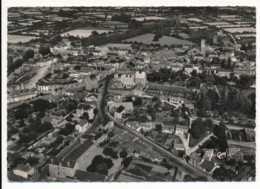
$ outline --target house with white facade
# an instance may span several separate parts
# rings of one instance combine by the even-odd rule
[[[142,84],[144,87],[147,83],[146,74],[144,71],[137,71],[135,74],[135,83],[138,84]]]
[[[13,173],[18,176],[20,176],[24,178],[27,178],[31,176],[35,173],[35,169],[28,164],[30,163],[28,163],[24,165],[23,164],[19,164],[14,170],[13,168]]]
[[[79,122],[75,127],[75,128],[78,132],[79,133],[81,134],[85,132],[89,126],[89,122],[87,120],[83,120]]]

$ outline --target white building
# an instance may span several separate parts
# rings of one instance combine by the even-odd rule
[[[121,82],[122,83],[122,87],[125,88],[130,88],[134,86],[135,84],[135,78],[133,74],[117,74],[116,73],[115,78]]]
[[[135,83],[138,84],[139,83],[143,85],[144,87],[147,83],[146,74],[144,71],[137,71],[135,74]]]
[[[13,170],[13,171],[15,175],[20,176],[24,178],[28,178],[28,177],[33,175],[35,173],[35,169],[33,167],[29,167],[31,166],[27,163],[26,165],[20,164],[17,166],[18,167]]]
[[[38,67],[39,66],[49,66],[54,63],[58,62],[58,58],[49,58],[47,59],[46,59],[36,63]]]
[[[89,125],[88,121],[86,120],[82,120],[82,121],[78,123],[75,127],[75,128],[80,134],[84,133],[87,129]]]

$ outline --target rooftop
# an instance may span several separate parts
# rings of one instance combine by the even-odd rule
[[[192,153],[190,156],[190,158],[198,162],[201,162],[202,158],[203,157],[199,157],[201,156],[197,153]]]
[[[16,170],[25,171],[23,172],[27,172],[32,168],[27,164],[23,165],[25,164],[19,164],[16,169]]]
[[[87,181],[94,182],[101,181],[105,181],[106,177],[107,176],[91,172],[79,170],[76,170],[74,177],[79,180],[82,181]]]
[[[210,161],[206,160],[205,160],[201,163],[200,167],[201,165],[201,167],[206,169],[206,171],[211,171],[214,167],[214,163]]]
[[[82,127],[88,123],[88,121],[84,119],[85,120],[83,120],[79,123],[77,124],[80,125]]]
[[[88,104],[80,104],[78,107],[78,109],[88,110],[93,109],[91,108],[93,107]]]
[[[72,161],[77,161],[78,157],[79,158],[92,146],[93,142],[91,140],[87,140],[82,143],[84,144],[81,144],[75,149],[66,157],[65,156],[65,160]]]

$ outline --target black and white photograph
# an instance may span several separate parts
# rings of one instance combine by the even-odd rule
[[[106,182],[127,183],[158,182],[176,183],[197,182],[234,182],[251,183],[256,181],[256,61],[256,13],[258,9],[254,6],[239,6],[231,4],[226,6],[204,6],[203,4],[179,6],[149,6],[126,6],[97,6],[76,4],[72,6],[24,6],[20,1],[20,5],[8,6],[6,13],[6,41],[5,45],[6,57],[3,57],[2,67],[6,67],[3,92],[7,94],[3,101],[7,106],[1,111],[6,112],[6,120],[2,124],[2,129],[6,129],[5,144],[1,152],[5,154],[6,162],[3,166],[8,183],[71,183]]]

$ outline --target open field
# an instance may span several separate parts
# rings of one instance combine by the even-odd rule
[[[191,37],[186,33],[182,33],[184,32],[180,33],[179,32],[179,36],[180,36],[184,39],[189,39]]]
[[[8,35],[8,43],[17,43],[21,42],[24,43],[30,41],[32,39],[38,38],[39,37],[31,36],[17,35]]]
[[[256,34],[252,34],[254,33],[250,34],[238,34],[234,36],[239,39],[241,38],[250,37],[256,37]]]
[[[71,30],[61,34],[62,37],[67,36],[69,33],[69,35],[77,37],[77,36],[82,37],[89,37],[93,31],[97,31],[99,34],[104,33],[108,33],[108,32],[113,30],[103,29],[86,29],[83,28],[79,29]]]
[[[202,22],[204,21],[198,18],[188,18],[185,20],[195,22]]]
[[[204,24],[212,26],[227,25],[230,25],[230,23],[226,22],[207,22]]]
[[[129,49],[130,51],[131,47],[131,44],[125,44],[121,43],[123,44],[119,43],[110,43],[100,46],[101,48],[106,47],[111,48],[109,47],[113,48],[124,49]]]
[[[252,27],[243,27],[239,28],[226,28],[222,30],[224,30],[231,33],[240,33],[249,32],[256,33],[256,28]]]
[[[146,17],[137,17],[131,18],[136,20],[138,21],[151,20],[164,20],[168,18],[162,17],[152,16],[148,16]]]
[[[173,45],[192,45],[193,43],[187,40],[185,40],[179,39],[174,37],[164,36],[157,41],[153,41],[154,35],[156,34],[152,34],[148,33],[150,34],[146,34],[138,36],[124,40],[124,42],[134,42],[148,44],[154,43],[152,44],[168,45],[168,46]]]

